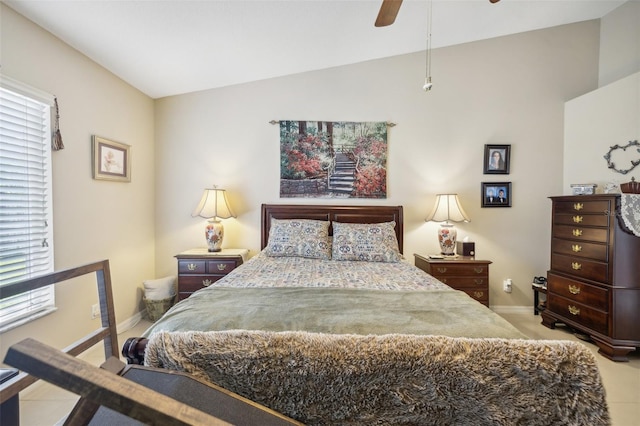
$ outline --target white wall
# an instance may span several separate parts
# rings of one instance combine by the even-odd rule
[[[636,167],[630,173],[622,174],[609,169],[605,156],[613,145],[625,146],[631,140],[640,140],[640,2],[628,1],[601,19],[601,34],[599,67],[600,71],[599,84],[600,88],[568,101],[565,107],[565,130],[563,176],[563,193],[570,194],[570,184],[581,183],[593,183],[598,184],[597,192],[603,192],[605,183],[619,183],[629,182],[632,176],[640,181],[640,167]],[[635,150],[617,150],[611,154],[617,169],[628,169],[631,165],[630,161],[640,159]]]
[[[304,201],[279,198],[279,128],[267,122],[282,119],[307,120],[388,121],[398,124],[389,130],[388,197],[383,203],[405,207],[405,254],[412,263],[414,253],[427,254],[437,252],[436,230],[439,224],[423,222],[438,192],[457,192],[473,222],[459,226],[459,236],[469,235],[476,243],[477,257],[491,260],[491,305],[519,306],[532,305],[531,277],[545,273],[549,264],[550,206],[547,196],[562,194],[562,173],[564,102],[597,88],[599,21],[591,21],[435,50],[432,57],[433,91],[427,94],[420,89],[424,79],[424,52],[157,100],[156,104],[157,182],[156,205],[156,275],[175,273],[175,253],[203,244],[204,220],[189,217],[204,188],[214,183],[226,188],[239,218],[226,220],[226,247],[248,247],[254,255],[259,249],[259,216],[261,203],[283,203]],[[511,175],[482,175],[483,149],[485,144],[512,144]],[[512,208],[481,208],[480,185],[483,181],[511,181],[514,191]],[[502,292],[502,279],[509,277],[515,281],[513,294]],[[330,203],[336,201],[312,199],[307,203]],[[348,200],[355,204],[371,204],[370,200]]]
[[[53,153],[53,185],[55,268],[59,270],[105,259],[110,260],[117,321],[123,321],[137,314],[140,309],[140,288],[144,279],[154,277],[154,126],[154,101],[127,84],[41,28],[16,13],[4,4],[0,4],[1,24],[0,48],[3,74],[57,96],[60,106],[61,130],[66,149]],[[98,320],[90,320],[90,306],[98,301],[93,278],[83,286],[59,285],[56,289],[57,312],[2,335],[0,353],[17,340],[30,336],[57,347],[64,347],[100,325]],[[91,138],[93,134],[131,145],[132,163],[132,183],[117,183],[93,180],[91,172]]]

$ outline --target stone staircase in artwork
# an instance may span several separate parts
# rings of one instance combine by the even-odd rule
[[[355,178],[356,165],[345,153],[337,153],[335,159],[335,168],[334,172],[329,179],[329,190],[337,193],[352,194]]]

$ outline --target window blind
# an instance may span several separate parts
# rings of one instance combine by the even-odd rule
[[[25,91],[8,90],[4,83],[0,89],[0,293],[5,285],[53,271],[53,254],[51,196],[51,153],[50,149],[51,133],[51,110],[49,104],[33,97],[24,95]],[[53,285],[0,300],[0,332],[45,314],[55,308]]]

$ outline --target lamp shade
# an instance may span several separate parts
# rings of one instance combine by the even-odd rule
[[[437,194],[435,204],[432,210],[424,221],[447,222],[451,221],[454,222],[469,222],[470,218],[469,217],[462,207],[457,194]]]
[[[209,219],[209,218],[218,219],[218,218],[225,219],[232,217],[236,217],[235,213],[233,212],[227,199],[226,190],[217,188],[214,184],[213,188],[206,188],[198,205],[193,212],[192,217],[198,216]]]

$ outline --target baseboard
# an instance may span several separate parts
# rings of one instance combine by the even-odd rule
[[[117,334],[120,334],[124,332],[129,330],[134,327],[141,321],[142,317],[142,312],[138,312],[131,317],[120,323],[116,325]]]
[[[495,313],[500,314],[533,314],[533,306],[522,306],[500,305],[491,305],[490,307]]]

